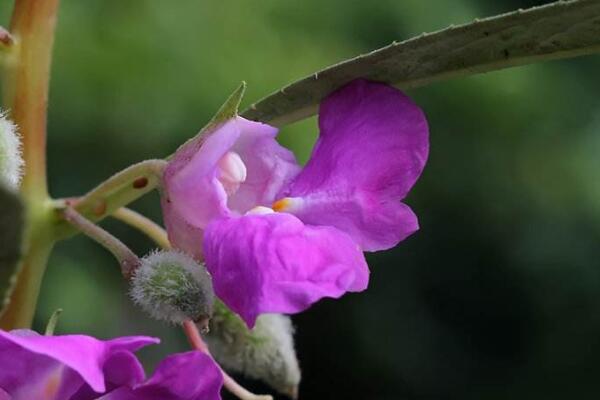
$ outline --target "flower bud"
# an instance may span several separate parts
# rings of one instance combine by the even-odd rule
[[[131,280],[130,294],[135,303],[154,318],[175,324],[179,324],[188,319],[195,321],[206,320],[212,316],[214,299],[214,293],[211,278],[205,268],[188,255],[177,251],[157,251],[148,255],[141,260],[141,264],[136,270]]]
[[[0,112],[0,181],[6,185],[9,189],[17,190],[21,180],[23,164],[24,164],[21,152],[21,141],[15,125],[6,117],[4,113]]]
[[[293,328],[290,317],[278,314],[264,314],[259,316],[253,329],[249,330],[244,322],[224,305],[218,301],[215,305],[215,313],[211,322],[211,329],[206,339],[212,354],[215,358],[224,368],[233,372],[241,373],[250,378],[261,380],[280,392],[292,398],[296,398],[301,375],[294,347]]]

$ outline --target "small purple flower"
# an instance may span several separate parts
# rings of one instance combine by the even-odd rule
[[[164,177],[163,212],[170,239],[175,246],[199,258],[203,256],[213,278],[216,294],[251,327],[260,313],[293,313],[301,311],[323,297],[338,298],[346,292],[363,291],[368,285],[369,271],[362,252],[389,249],[418,229],[418,221],[411,209],[401,202],[421,174],[428,156],[428,127],[423,111],[401,92],[387,85],[357,79],[333,93],[322,102],[319,114],[320,135],[307,166],[300,168],[291,153],[276,142],[276,128],[236,117],[182,147],[166,168]]]
[[[103,342],[87,335],[42,336],[30,330],[19,330],[8,332],[0,330],[0,400],[90,400],[94,399],[127,400],[150,400],[155,399],[178,400],[220,400],[219,390],[222,384],[222,377],[219,369],[209,356],[199,352],[191,352],[172,355],[164,360],[150,379],[145,381],[143,369],[133,352],[146,345],[158,343],[158,339],[143,336],[123,337]]]

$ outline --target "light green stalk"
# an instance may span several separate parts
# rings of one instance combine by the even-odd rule
[[[12,41],[6,50],[6,54],[3,73],[4,85],[4,108],[10,111],[10,117],[19,128],[23,141],[23,153],[25,164],[21,193],[26,209],[26,225],[24,243],[24,257],[19,268],[18,279],[12,293],[10,303],[0,317],[0,328],[7,329],[30,327],[33,318],[38,295],[48,258],[54,242],[52,230],[52,210],[47,192],[46,171],[46,128],[48,91],[58,0],[16,0],[12,16],[10,28]]]

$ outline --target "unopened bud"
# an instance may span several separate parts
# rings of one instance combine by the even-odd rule
[[[261,380],[280,392],[291,398],[296,398],[299,384],[301,379],[301,374],[294,346],[293,333],[294,329],[289,317],[278,314],[264,314],[259,316],[253,329],[249,330],[244,322],[224,305],[218,301],[215,305],[215,313],[211,322],[211,329],[206,339],[212,354],[219,363],[227,370],[234,372],[241,373],[250,378]]]
[[[0,181],[13,190],[17,190],[21,180],[23,164],[24,164],[21,151],[21,141],[15,125],[6,117],[4,113],[0,112]]]
[[[186,320],[205,321],[212,316],[214,299],[214,293],[211,278],[205,267],[199,264],[192,257],[177,251],[158,251],[148,255],[141,260],[141,264],[136,270],[131,280],[130,294],[135,303],[154,318],[175,324],[179,324]]]

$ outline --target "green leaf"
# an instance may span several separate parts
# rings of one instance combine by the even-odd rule
[[[22,254],[22,245],[24,222],[24,211],[22,203],[17,194],[0,185],[0,294],[1,298],[0,313],[1,315],[8,304],[10,296],[16,281],[16,276],[18,272],[19,261]]]
[[[213,356],[227,370],[243,374],[248,377],[261,380],[280,392],[292,398],[296,398],[301,375],[294,347],[292,322],[289,317],[277,314],[264,314],[259,316],[253,329],[249,330],[242,320],[222,303],[216,300],[209,334],[205,337]]]
[[[574,0],[558,2],[525,10],[521,10],[426,34],[398,43],[394,42],[388,46],[329,67],[296,82],[266,97],[242,113],[246,118],[280,126],[308,117],[316,113],[319,103],[331,92],[354,79],[363,78],[389,83],[404,89],[417,87],[443,80],[548,60],[579,56],[600,51],[600,0]]]

